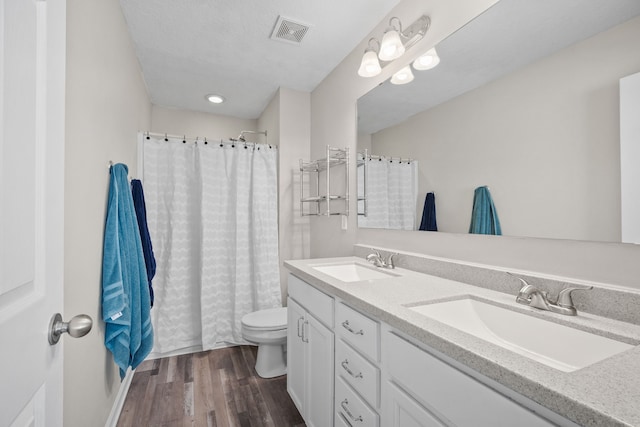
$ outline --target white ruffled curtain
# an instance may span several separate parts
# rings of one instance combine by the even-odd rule
[[[223,345],[245,343],[241,334],[241,318],[249,312],[281,306],[278,251],[277,208],[277,149],[264,144],[248,145],[207,144],[145,137],[143,141],[144,185],[149,228],[157,264],[156,276],[153,281],[155,303],[151,312],[155,330],[154,352],[160,354],[187,348],[212,349]]]
[[[410,162],[387,158],[368,158],[363,160],[367,163],[367,174],[365,178],[364,167],[358,167],[358,195],[360,200],[365,194],[365,188],[364,183],[366,178],[367,216],[359,215],[358,222],[359,227],[410,230],[416,229],[416,206],[418,193],[417,189],[418,173],[418,161]],[[358,213],[364,212],[364,201],[359,201]]]

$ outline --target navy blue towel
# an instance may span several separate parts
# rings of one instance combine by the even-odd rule
[[[429,192],[426,196],[425,201],[421,223],[419,229],[423,231],[437,231],[436,213],[435,202],[435,193]]]
[[[148,228],[146,214],[146,206],[142,184],[140,180],[135,179],[131,181],[131,187],[134,206],[141,240],[146,269],[148,282],[148,286],[150,298],[150,306],[153,307],[154,299],[154,294],[152,286],[152,280],[155,275],[156,269],[156,261],[154,256],[152,244]]]

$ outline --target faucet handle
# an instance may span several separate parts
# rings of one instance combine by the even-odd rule
[[[529,287],[533,288],[533,286],[529,284],[526,280],[510,272],[506,271],[507,274],[517,279],[521,282],[523,286],[520,290],[520,293],[524,293],[522,292],[530,288]]]
[[[580,287],[582,288],[575,287],[571,287],[561,290],[558,296],[557,302],[556,304],[561,307],[569,308],[573,308],[574,304],[572,299],[572,295],[571,295],[573,291],[579,291],[584,290],[584,291],[593,289],[593,285],[588,287]]]
[[[394,269],[395,267],[395,265],[393,259],[394,256],[398,255],[398,253],[390,253],[385,261],[385,266],[386,264],[387,268]]]

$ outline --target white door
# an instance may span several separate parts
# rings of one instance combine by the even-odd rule
[[[62,312],[63,247],[64,121],[65,43],[66,6],[64,0],[0,0],[0,426],[62,426],[62,345],[51,346],[48,341],[48,326],[53,313]]]
[[[317,427],[330,426],[334,417],[333,405],[334,387],[334,334],[311,315],[307,314],[305,318],[305,330],[304,335],[306,342],[305,409],[305,420],[308,427]]]
[[[305,379],[305,367],[306,363],[305,356],[305,344],[302,339],[302,335],[303,323],[305,319],[305,310],[292,299],[288,298],[287,310],[288,316],[287,360],[287,390],[298,410],[304,417],[306,408],[304,407]]]

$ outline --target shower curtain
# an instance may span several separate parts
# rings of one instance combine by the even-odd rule
[[[196,143],[173,139],[145,137],[143,141],[143,168],[149,227],[154,243],[158,271],[154,280],[155,300],[152,316],[156,333],[154,353],[166,353],[176,350],[193,348],[205,350],[231,344],[245,343],[241,334],[241,318],[248,312],[281,306],[278,249],[277,213],[277,148],[262,144],[246,144]]]
[[[418,161],[410,162],[387,158],[369,158],[364,160],[367,164],[367,177],[364,176],[364,168],[358,167],[358,195],[360,199],[364,194],[364,180],[366,180],[367,216],[358,216],[358,223],[359,227],[410,230],[416,230],[416,214]],[[363,202],[359,201],[358,212],[364,212]]]

